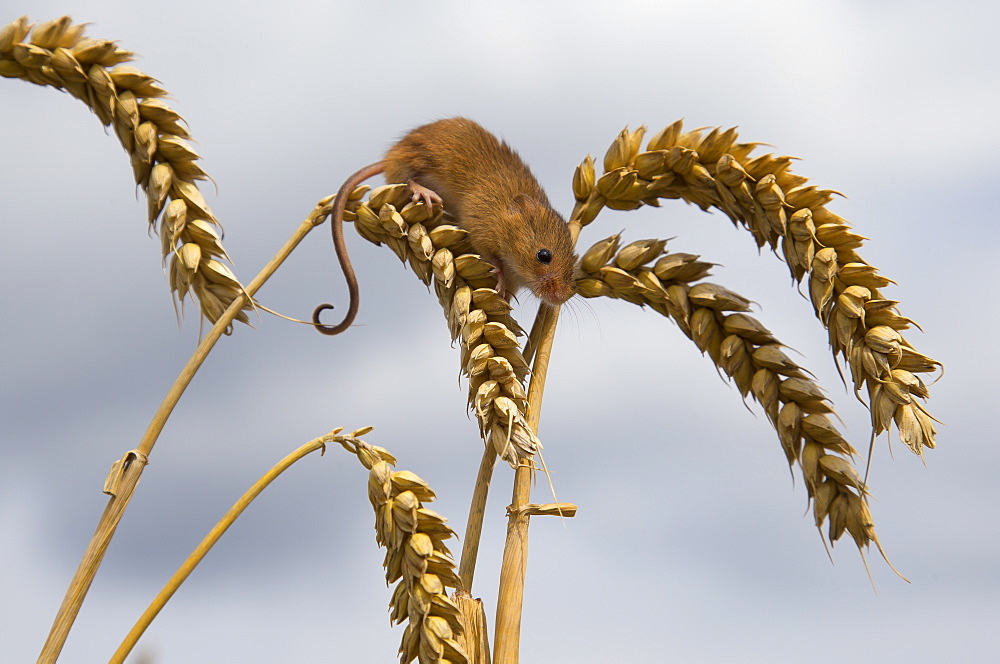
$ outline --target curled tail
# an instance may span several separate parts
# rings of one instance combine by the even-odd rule
[[[330,304],[321,304],[314,310],[312,320],[317,330],[326,335],[336,335],[346,330],[353,323],[359,308],[359,286],[347,250],[343,233],[343,215],[350,195],[356,187],[366,180],[384,171],[384,163],[380,161],[365,167],[350,176],[341,187],[336,195],[331,216],[331,229],[334,248],[348,285],[350,300],[348,312],[340,323],[333,326],[320,323],[320,315],[324,310],[335,308]]]

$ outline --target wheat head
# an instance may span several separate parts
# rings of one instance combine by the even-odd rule
[[[33,25],[23,16],[0,29],[0,76],[19,79],[65,91],[88,106],[104,126],[111,126],[130,158],[135,180],[146,194],[148,223],[155,227],[158,218],[163,260],[168,263],[170,288],[181,306],[189,293],[195,297],[205,318],[214,323],[243,291],[242,285],[222,260],[230,260],[221,243],[221,228],[196,183],[209,178],[198,162],[200,158],[185,139],[191,138],[182,117],[160,99],[168,94],[156,79],[125,63],[133,59],[133,53],[119,47],[115,41],[84,38],[85,24],[73,25],[69,16]],[[248,323],[247,313],[241,311],[236,319]]]
[[[808,280],[808,289],[816,315],[827,329],[834,357],[843,357],[850,370],[856,395],[865,387],[874,437],[896,425],[900,440],[917,455],[935,446],[935,421],[921,401],[929,396],[927,386],[918,374],[939,371],[941,363],[917,351],[900,333],[915,323],[897,313],[896,302],[885,297],[880,290],[893,282],[858,255],[865,238],[851,231],[848,222],[825,207],[837,192],[806,184],[809,180],[790,171],[791,157],[768,154],[750,157],[757,144],[736,142],[736,129],[684,132],[679,120],[650,138],[645,152],[639,152],[645,130],[630,131],[626,128],[612,144],[604,158],[604,173],[597,178],[593,159],[588,157],[575,171],[573,189],[577,202],[573,217],[585,225],[592,221],[603,207],[628,211],[646,205],[658,206],[661,198],[679,198],[707,210],[713,206],[750,231],[758,247],[766,245],[785,260],[795,281]],[[590,282],[584,288],[602,288]]]
[[[877,541],[869,509],[862,498],[868,493],[866,485],[849,459],[857,453],[830,421],[833,408],[809,373],[782,351],[783,344],[756,319],[748,315],[750,301],[728,289],[712,283],[690,283],[707,276],[710,265],[695,255],[664,253],[664,240],[641,240],[619,248],[620,237],[616,235],[594,244],[581,258],[579,290],[584,297],[605,296],[647,306],[669,318],[733,381],[743,397],[750,396],[759,402],[776,431],[790,468],[798,461],[812,505],[817,529],[828,523],[827,538],[832,543],[849,531],[860,550]]]
[[[387,583],[397,583],[390,600],[390,618],[396,624],[407,622],[399,650],[401,664],[412,662],[465,664],[469,659],[457,640],[462,635],[463,627],[459,609],[447,594],[447,588],[459,589],[461,585],[451,554],[444,542],[454,535],[445,518],[423,506],[435,498],[435,494],[421,478],[409,471],[392,471],[396,459],[383,448],[369,445],[358,438],[368,432],[368,428],[332,439],[357,456],[362,465],[369,470],[368,495],[375,512],[376,540],[386,551],[384,562]]]
[[[857,254],[864,238],[852,232],[846,221],[825,208],[836,192],[807,185],[806,178],[790,173],[791,157],[767,154],[751,159],[755,144],[736,142],[736,129],[683,132],[680,120],[655,135],[640,153],[645,130],[623,131],[606,151],[600,178],[590,156],[577,168],[571,185],[577,202],[571,219],[589,225],[604,207],[623,211],[658,204],[661,198],[680,198],[705,210],[713,206],[750,231],[759,248],[767,244],[784,258],[795,281],[806,279],[816,315],[827,329],[835,358],[846,359],[857,395],[866,386],[874,438],[895,423],[903,443],[918,455],[935,445],[934,420],[918,400],[928,398],[928,390],[917,374],[936,371],[942,364],[916,351],[899,333],[914,323],[897,312],[897,302],[885,298],[879,290],[892,282]],[[621,247],[617,234],[593,245],[580,260],[578,291],[585,297],[608,296],[647,306],[670,318],[734,381],[744,398],[749,394],[760,403],[775,428],[790,467],[798,462],[806,484],[816,526],[828,525],[826,536],[831,545],[847,531],[862,552],[872,542],[882,552],[867,503],[868,487],[849,459],[857,453],[831,423],[832,407],[812,377],[782,351],[782,345],[760,322],[746,314],[750,301],[724,287],[708,283],[691,284],[707,276],[712,265],[694,254],[664,254],[665,240],[643,240]]]
[[[429,210],[423,202],[413,203],[407,184],[382,186],[372,191],[367,201],[359,201],[367,189],[361,187],[353,193],[345,219],[355,221],[355,228],[362,237],[374,243],[387,245],[428,286],[432,285],[442,307],[453,339],[460,342],[462,372],[469,378],[469,404],[477,419],[483,440],[514,468],[520,459],[531,459],[541,445],[525,418],[527,403],[524,381],[530,371],[517,339],[525,333],[511,315],[511,305],[497,293],[489,265],[473,254],[464,230],[454,225],[449,215]]]

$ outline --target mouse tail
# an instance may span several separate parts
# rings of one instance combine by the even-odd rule
[[[324,310],[335,308],[330,304],[321,304],[313,311],[312,322],[318,331],[326,335],[336,335],[346,330],[353,322],[358,312],[360,295],[357,279],[347,251],[343,230],[343,216],[350,195],[356,187],[366,180],[384,171],[384,162],[380,161],[367,166],[352,174],[342,185],[336,195],[331,216],[331,229],[334,248],[348,285],[350,301],[347,313],[342,321],[336,325],[321,324],[320,315]]]

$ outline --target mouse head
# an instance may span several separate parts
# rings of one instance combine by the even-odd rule
[[[564,303],[574,294],[574,283],[573,278],[577,257],[573,252],[573,245],[568,225],[550,206],[525,194],[515,196],[511,209],[515,224],[524,231],[515,234],[510,248],[511,266],[517,273],[519,280],[537,296],[548,304],[557,305]]]

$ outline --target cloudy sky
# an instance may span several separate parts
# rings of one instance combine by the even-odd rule
[[[870,239],[863,256],[899,284],[886,290],[925,331],[907,334],[914,346],[947,365],[928,406],[945,424],[924,465],[897,442],[877,441],[871,482],[876,526],[893,562],[913,583],[901,582],[876,555],[870,560],[877,596],[851,543],[843,540],[829,562],[772,430],[671,323],[623,302],[571,302],[557,337],[540,433],[559,498],[580,505],[576,519],[533,521],[522,639],[522,662],[674,661],[683,662],[985,661],[1000,649],[1000,538],[996,515],[998,450],[995,417],[997,247],[995,155],[1000,147],[1000,65],[994,47],[1000,8],[976,2],[398,2],[250,2],[235,11],[219,0],[143,3],[109,0],[3,0],[0,25],[24,14],[41,21],[69,13],[95,37],[118,39],[171,92],[219,189],[205,188],[241,280],[249,281],[317,202],[413,125],[457,114],[473,117],[520,149],[560,210],[571,210],[571,171],[588,152],[599,157],[624,125],[740,126],[741,136],[801,158],[795,170],[848,196],[830,206]],[[106,500],[99,490],[112,461],[134,445],[199,338],[193,308],[179,327],[125,153],[85,107],[65,93],[0,79],[0,303],[0,533],[0,662],[28,662],[36,656]],[[482,448],[457,379],[458,362],[435,298],[383,248],[372,247],[349,230],[348,239],[364,292],[358,327],[335,339],[270,316],[220,342],[167,425],[64,651],[64,662],[105,661],[166,579],[247,486],[289,451],[336,426],[374,425],[368,441],[386,447],[438,492],[435,507],[461,532]],[[402,630],[391,626],[362,467],[337,449],[300,462],[257,500],[176,595],[139,644],[157,662],[393,661]],[[786,267],[720,214],[707,215],[675,201],[658,210],[603,214],[580,239],[583,246],[623,229],[625,240],[676,236],[669,246],[722,264],[710,278],[759,302],[758,315],[826,385],[855,447],[867,447],[868,413],[841,385],[812,307],[790,287]],[[315,231],[259,295],[265,305],[304,318],[318,302],[347,303],[325,226]],[[512,472],[498,467],[474,591],[492,618]],[[537,302],[525,296],[519,319],[529,322]],[[533,498],[550,499],[543,483]]]

